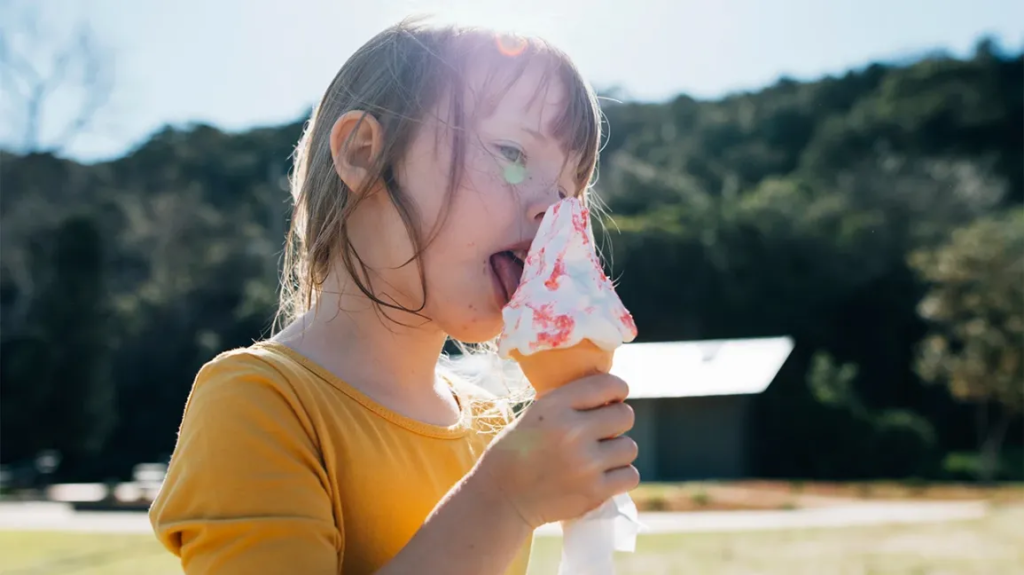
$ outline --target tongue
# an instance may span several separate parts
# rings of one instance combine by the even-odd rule
[[[523,264],[508,253],[499,253],[492,256],[492,265],[509,298],[514,294],[519,285],[523,271]]]

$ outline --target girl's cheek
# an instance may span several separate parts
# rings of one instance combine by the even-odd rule
[[[474,184],[483,191],[491,191],[503,189],[509,185],[503,165],[490,155],[480,151],[476,151],[467,158],[468,166],[465,172],[471,179]]]
[[[525,197],[535,197],[539,195],[545,195],[558,186],[557,180],[538,173],[532,170],[528,167],[516,166],[514,169],[506,171],[504,179],[507,185],[515,189],[518,194]]]

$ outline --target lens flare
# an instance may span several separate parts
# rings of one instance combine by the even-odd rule
[[[509,164],[504,169],[504,179],[508,184],[515,185],[522,183],[526,178],[526,168],[521,164]]]
[[[520,55],[524,51],[527,46],[527,40],[520,36],[509,34],[501,34],[496,36],[496,44],[500,53],[506,56],[513,57]]]

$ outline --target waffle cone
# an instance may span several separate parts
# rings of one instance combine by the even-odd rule
[[[610,372],[614,352],[600,348],[589,340],[584,339],[577,345],[569,348],[547,350],[524,356],[517,350],[511,351],[510,356],[518,362],[524,374],[539,396],[570,382],[587,376]]]

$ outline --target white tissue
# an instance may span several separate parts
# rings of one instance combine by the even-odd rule
[[[602,506],[575,520],[562,522],[563,544],[559,575],[614,575],[614,551],[634,552],[637,535],[641,527],[636,506],[628,494],[622,493],[605,502]]]

